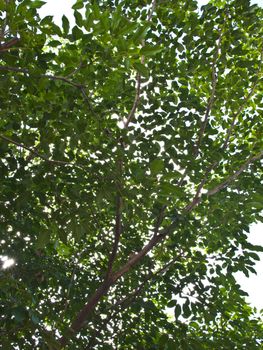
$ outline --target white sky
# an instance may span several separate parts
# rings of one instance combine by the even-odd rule
[[[259,253],[261,261],[257,263],[254,267],[257,272],[257,275],[251,275],[248,279],[243,273],[239,273],[236,275],[238,282],[242,287],[249,295],[247,299],[251,304],[259,309],[263,309],[263,291],[262,293],[263,285],[263,253]],[[61,18],[64,13],[70,21],[74,22],[73,10],[71,10],[71,6],[75,3],[75,0],[46,0],[46,4],[40,9],[40,14],[42,18],[48,15],[54,15],[54,20],[59,26],[61,23]],[[249,240],[251,243],[263,246],[263,224],[255,224],[251,226],[251,231],[249,235]],[[263,7],[263,0],[251,0],[251,4],[257,4]],[[206,4],[209,1],[205,0],[199,0],[199,6]]]

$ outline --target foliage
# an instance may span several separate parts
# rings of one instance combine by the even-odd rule
[[[1,344],[3,349],[170,349],[260,349],[263,342],[263,324],[244,300],[245,294],[236,282],[233,274],[240,270],[249,276],[262,248],[247,242],[250,223],[261,220],[262,196],[260,159],[262,155],[262,56],[262,9],[246,0],[214,0],[198,11],[196,1],[170,0],[149,1],[143,0],[78,0],[72,8],[76,23],[71,27],[69,20],[63,15],[61,26],[55,25],[51,16],[40,19],[38,10],[45,2],[29,0],[1,0],[0,5],[1,30],[0,63],[1,104],[0,127],[1,182],[0,217],[2,254],[15,258],[16,264],[11,269],[1,269]]]

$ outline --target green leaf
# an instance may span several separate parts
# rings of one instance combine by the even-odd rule
[[[191,315],[191,311],[189,306],[189,302],[187,302],[183,304],[183,315],[185,318],[189,318]]]
[[[162,51],[163,51],[163,48],[159,46],[153,46],[147,45],[143,47],[142,47],[140,51],[141,55],[146,56],[153,56]]]
[[[74,13],[75,20],[77,25],[80,27],[83,25],[83,19],[81,13],[75,10]]]
[[[170,300],[167,305],[167,307],[171,308],[179,304],[177,302],[176,300]]]
[[[80,9],[84,7],[84,3],[83,0],[77,0],[76,3],[72,6],[72,10],[73,9],[75,10]]]
[[[47,1],[34,0],[34,1],[30,3],[30,7],[33,8],[40,8],[47,3],[45,2]]]
[[[48,230],[42,229],[40,233],[38,234],[38,238],[36,244],[36,248],[39,249],[45,248],[46,246],[50,241],[50,232]]]
[[[72,30],[72,33],[74,40],[78,40],[82,38],[83,36],[83,32],[76,26],[74,26]]]
[[[163,160],[159,159],[156,159],[150,163],[151,174],[154,176],[162,172],[164,168],[164,164]]]
[[[63,30],[66,35],[69,33],[69,28],[70,26],[68,18],[64,15],[62,17],[62,24]]]
[[[42,26],[47,25],[51,25],[53,21],[53,16],[49,16],[51,15],[44,17],[41,21],[40,23]]]
[[[23,306],[19,306],[17,307],[12,310],[12,315],[13,313],[16,322],[21,323],[27,319],[28,315],[27,311],[26,310]]]
[[[137,29],[133,36],[133,41],[137,44],[139,44],[145,37],[148,31],[151,26],[148,22],[147,24],[146,24],[142,26]]]
[[[149,72],[147,68],[146,69],[145,65],[138,62],[134,62],[133,65],[134,67],[142,76],[147,77],[149,76]]]
[[[174,314],[176,319],[178,319],[178,318],[181,314],[181,308],[180,304],[177,304],[174,310]]]
[[[252,207],[253,208],[255,208],[261,210],[263,209],[263,202],[247,202],[246,204]]]

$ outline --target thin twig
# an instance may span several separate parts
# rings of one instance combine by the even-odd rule
[[[124,123],[124,129],[127,129],[136,112],[138,106],[140,101],[141,89],[141,74],[139,73],[137,73],[136,78],[136,92],[134,100],[133,105],[130,112],[127,117]],[[149,11],[148,13],[147,20],[149,22],[151,21],[153,13],[156,7],[156,0],[153,0]],[[145,62],[145,58],[143,55],[141,58],[141,64],[144,64]],[[143,48],[145,45],[145,40],[142,40],[141,44]]]
[[[136,78],[136,93],[133,104],[132,108],[124,124],[124,128],[127,129],[129,125],[129,124],[133,118],[137,109],[140,100],[141,86],[141,77],[140,73],[137,73]]]
[[[247,159],[244,164],[242,164],[238,170],[224,181],[210,190],[204,195],[210,197],[211,196],[215,194],[221,190],[225,188],[239,176],[250,164],[260,159],[263,155],[263,151],[260,152],[260,153]],[[184,209],[185,212],[189,212],[202,201],[202,196],[200,195],[199,197],[195,196],[194,198]]]
[[[212,64],[212,89],[210,97],[209,97],[206,110],[204,120],[201,126],[199,137],[196,143],[195,154],[195,156],[198,155],[201,144],[205,131],[208,121],[209,116],[213,106],[215,98],[216,87],[218,79],[216,72],[216,66],[217,62],[220,52],[222,37],[222,30],[220,30],[218,42],[214,56]]]
[[[161,225],[164,218],[164,213],[167,206],[165,205],[163,205],[160,211],[155,224],[154,231],[154,235],[155,237],[158,233],[160,226]]]
[[[67,78],[62,76],[58,76],[47,74],[37,74],[37,76],[47,78],[51,80],[55,80],[62,81],[73,86],[81,89],[81,88],[85,87],[85,85],[78,83],[76,83],[71,80],[67,79]],[[31,74],[30,73],[29,69],[24,68],[20,68],[7,66],[0,66],[0,71],[9,71],[27,74]]]
[[[225,150],[228,146],[230,138],[232,134],[233,128],[235,127],[235,123],[237,118],[243,110],[246,105],[246,104],[252,96],[253,95],[258,83],[259,83],[261,76],[260,78],[260,74],[263,58],[263,47],[262,45],[261,51],[259,65],[256,75],[258,77],[252,86],[251,90],[250,91],[246,97],[244,98],[243,102],[240,106],[238,110],[233,116],[231,124],[227,132],[226,138],[224,143],[222,147],[222,150]]]
[[[80,88],[81,92],[83,96],[85,102],[87,103],[88,107],[93,114],[95,115],[95,112],[91,104],[88,96],[85,90],[85,87],[83,86],[81,87]]]
[[[211,196],[215,194],[221,190],[222,189],[226,187],[238,177],[250,164],[260,159],[263,155],[263,150],[256,155],[247,159],[245,163],[241,165],[239,169],[232,175],[220,184],[215,187],[207,192],[206,196]]]
[[[69,298],[71,290],[72,289],[75,276],[77,268],[77,262],[76,264],[75,262],[74,267],[72,271],[69,284],[67,290],[65,303],[64,312],[65,314],[67,310],[69,305]]]
[[[33,147],[29,147],[10,138],[3,135],[0,135],[0,138],[3,140],[13,144],[23,149],[27,150],[32,154],[52,164],[57,165],[71,165],[80,167],[80,166],[70,162],[65,161],[55,160],[50,159],[46,156],[41,154],[34,149]]]
[[[114,241],[112,250],[111,254],[109,258],[108,266],[105,279],[108,280],[109,276],[111,275],[112,271],[113,264],[117,255],[117,252],[121,234],[122,226],[121,222],[122,202],[122,198],[120,194],[118,192],[116,202],[116,211],[115,226],[115,230]]]
[[[257,85],[260,79],[260,76],[255,82],[251,88],[250,92],[248,94],[244,99],[242,104],[240,106],[237,111],[233,116],[231,124],[228,129],[227,131],[226,138],[221,148],[221,152],[226,150],[229,144],[229,141],[232,134],[233,128],[235,127],[235,123],[237,118],[244,109],[247,103],[254,93]],[[205,173],[204,177],[198,186],[194,198],[193,202],[194,206],[199,203],[198,199],[200,196],[202,190],[208,179],[209,175],[217,166],[219,164],[219,160],[218,160],[209,165],[205,171]],[[259,75],[263,58],[263,48],[261,51],[261,59],[258,70],[257,74]],[[185,172],[181,179],[179,183],[181,185],[186,173],[186,170]]]
[[[152,18],[154,10],[155,10],[156,6],[156,0],[153,0],[151,4],[150,9],[148,13],[147,20],[148,21],[150,22]]]
[[[79,65],[76,67],[78,68],[76,68],[70,73],[66,76],[67,79],[75,74],[84,67],[84,64],[82,60],[81,60]]]

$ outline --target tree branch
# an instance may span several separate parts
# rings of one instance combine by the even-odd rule
[[[165,228],[158,234],[153,236],[149,242],[141,249],[141,251],[135,254],[116,272],[112,275],[112,284],[114,283],[121,277],[126,273],[131,270],[131,268],[141,261],[144,256],[146,256],[149,251],[150,251],[167,236],[176,228],[177,224],[177,223],[174,222]]]
[[[78,83],[73,82],[73,81],[66,78],[67,77],[60,76],[56,76],[48,74],[37,74],[37,76],[50,79],[51,80],[55,80],[62,81],[68,84],[80,89],[84,87],[85,87],[85,85]],[[0,66],[0,71],[9,71],[27,74],[31,74],[30,73],[29,69],[24,68],[20,68],[7,66]]]
[[[120,194],[118,192],[116,202],[116,209],[115,228],[115,233],[114,242],[111,254],[109,259],[108,266],[106,274],[105,280],[108,280],[110,275],[111,275],[113,264],[117,255],[117,252],[120,239],[122,226],[121,223],[122,200],[122,198]]]
[[[136,112],[138,106],[140,101],[141,89],[141,74],[139,73],[137,73],[136,78],[136,92],[134,100],[133,105],[130,112],[127,117],[125,122],[124,123],[124,128],[127,129]],[[155,9],[156,5],[156,0],[153,0],[149,11],[148,13],[147,20],[148,22],[151,21],[153,13]],[[145,58],[143,55],[141,58],[141,63],[144,64]],[[142,47],[145,46],[145,42],[143,39],[141,43]]]
[[[253,85],[248,95],[244,98],[243,102],[240,106],[236,113],[234,115],[230,126],[227,131],[226,138],[222,146],[221,150],[224,151],[226,150],[229,144],[229,141],[237,118],[243,110],[245,108],[246,104],[251,97],[254,93],[256,87],[260,79],[261,78],[258,78]],[[220,161],[215,161],[214,163],[210,164],[205,171],[205,174],[203,179],[198,186],[197,189],[194,199],[195,205],[198,204],[198,200],[197,200],[200,196],[201,191],[207,181],[208,177],[212,170],[214,170],[217,166],[219,162]],[[263,48],[261,51],[261,59],[258,71],[258,75],[260,71],[263,58]],[[186,171],[185,171],[180,181],[179,182],[179,186],[181,185],[186,173]]]
[[[50,163],[50,164],[59,165],[71,165],[80,167],[77,165],[73,163],[65,161],[55,160],[50,159],[44,155],[43,155],[36,151],[33,147],[29,147],[10,138],[3,135],[0,135],[0,138],[3,140],[13,144],[24,149],[29,151],[32,154]]]
[[[209,116],[213,106],[215,98],[216,87],[218,79],[218,78],[216,74],[216,63],[217,63],[220,52],[222,37],[222,28],[219,33],[219,37],[217,45],[212,64],[212,89],[210,97],[209,97],[206,109],[204,120],[201,126],[198,139],[196,143],[194,151],[194,155],[197,156],[200,148],[205,131],[208,121]],[[183,173],[178,183],[179,188],[181,186],[186,176],[187,171],[187,167]]]
[[[258,83],[260,79],[260,74],[263,58],[263,45],[261,49],[260,61],[257,73],[256,74],[258,77],[252,86],[251,90],[250,91],[246,97],[244,98],[243,102],[240,106],[238,110],[233,116],[231,124],[227,132],[226,138],[224,143],[222,147],[222,150],[225,150],[228,146],[230,138],[232,134],[233,128],[235,127],[235,123],[237,118],[243,110],[246,105],[246,104],[248,101],[252,96],[253,95]]]
[[[213,60],[212,65],[212,89],[211,94],[208,100],[207,106],[205,114],[205,117],[200,130],[199,137],[197,141],[195,151],[195,155],[198,155],[200,146],[201,146],[202,139],[204,135],[210,113],[212,109],[215,98],[216,87],[218,79],[216,73],[216,65],[220,52],[222,37],[222,30],[221,28],[219,35],[218,43],[216,49]]]
[[[247,161],[243,164],[241,166],[234,174],[229,177],[224,181],[220,184],[207,192],[206,196],[211,196],[215,194],[221,190],[222,189],[226,187],[238,177],[250,164],[260,159],[263,155],[263,150],[256,155],[247,159]]]
[[[9,40],[9,41],[2,44],[0,44],[0,53],[5,52],[7,51],[19,42],[19,38],[15,37]]]
[[[129,125],[129,124],[133,118],[137,109],[140,100],[141,86],[141,75],[138,73],[137,72],[136,79],[136,93],[133,104],[132,108],[130,112],[127,117],[126,121],[124,123],[124,128],[127,129]]]
[[[62,348],[68,343],[69,339],[73,337],[77,331],[78,332],[81,329],[84,323],[88,318],[93,310],[100,300],[102,296],[104,296],[107,292],[110,286],[111,285],[109,280],[105,281],[101,284],[101,285],[91,297],[88,302],[81,310],[78,314],[74,321],[72,323],[70,328],[69,329],[70,335],[61,337],[60,340],[60,344]]]
[[[72,332],[72,336],[81,329],[84,323],[90,315],[100,300],[102,296],[104,296],[112,285],[115,284],[118,279],[131,270],[131,268],[141,261],[146,254],[150,251],[176,228],[177,224],[174,222],[165,228],[158,234],[153,236],[149,242],[143,247],[141,251],[131,257],[119,270],[112,274],[108,277],[91,297],[87,304],[83,307],[70,327],[70,331]],[[231,176],[219,185],[214,188],[207,193],[208,196],[214,195],[216,193],[227,186],[231,182],[235,179],[246,169],[248,165],[262,157],[263,151],[258,154],[250,158]],[[202,197],[194,198],[184,209],[185,213],[192,211],[194,207],[200,203]],[[62,337],[60,341],[62,346],[66,345],[68,338]]]
[[[225,188],[239,176],[250,164],[260,159],[263,155],[263,151],[260,152],[260,153],[247,159],[245,163],[241,165],[239,169],[232,175],[230,176],[224,181],[223,182],[207,192],[205,196],[211,196],[215,194],[224,188]],[[189,212],[202,201],[202,196],[197,197],[196,195],[194,198],[184,209],[185,212]]]
[[[104,320],[103,321],[102,325],[97,329],[95,333],[91,338],[86,348],[86,350],[92,349],[93,348],[91,347],[95,345],[95,337],[97,337],[109,322],[110,321],[115,318],[115,317],[120,311],[125,309],[129,307],[133,302],[138,295],[140,295],[146,285],[150,280],[154,280],[165,272],[169,270],[169,268],[184,254],[180,253],[164,266],[155,272],[151,272],[146,276],[144,280],[139,287],[135,288],[130,294],[118,301],[108,309],[110,313],[108,317]],[[121,309],[118,308],[121,307]],[[115,310],[115,312],[112,311]]]
[[[91,297],[85,306],[81,310],[78,314],[70,327],[71,337],[82,328],[85,322],[90,316],[92,312],[102,297],[106,294],[109,289],[117,280],[131,269],[135,265],[155,246],[161,241],[177,226],[173,222],[171,225],[161,231],[161,233],[153,237],[144,247],[141,251],[131,257],[125,265],[116,272],[112,274],[106,279],[104,281]],[[61,337],[60,343],[63,348],[67,343],[70,337]]]

